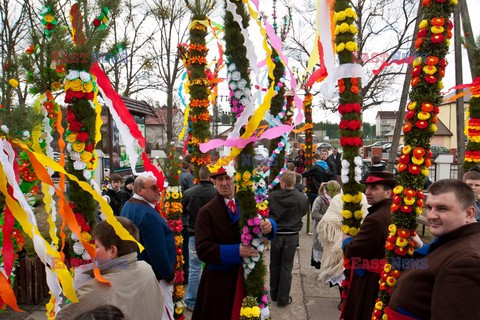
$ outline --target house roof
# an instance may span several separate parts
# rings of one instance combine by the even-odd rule
[[[439,119],[437,123],[437,130],[434,134],[434,136],[453,136],[453,134],[443,123],[440,119]],[[394,131],[389,131],[385,136],[389,137],[392,136],[393,136]],[[403,130],[401,134],[403,137]]]
[[[397,111],[378,111],[377,114],[376,119],[380,118],[381,119],[396,119],[397,115]]]
[[[165,107],[162,107],[158,108],[153,108],[154,115],[148,115],[145,119],[145,125],[159,125],[164,126],[166,125],[167,113],[167,108]],[[178,108],[173,108],[173,117],[175,117],[178,113],[183,114],[183,112]]]
[[[147,102],[133,99],[128,97],[122,96],[122,98],[127,108],[132,114],[148,116],[155,116],[155,113],[153,107],[148,104]]]

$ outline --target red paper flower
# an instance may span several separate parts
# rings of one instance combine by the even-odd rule
[[[410,156],[407,154],[402,154],[399,158],[399,162],[403,164],[408,164],[410,160]]]
[[[426,28],[422,28],[421,30],[420,28],[417,34],[417,38],[422,38],[426,36],[427,34],[427,30]]]
[[[412,207],[407,205],[403,205],[400,207],[400,211],[406,213],[411,213],[413,209],[412,208]]]
[[[88,140],[89,136],[90,135],[86,132],[79,132],[77,135],[76,139],[81,142],[86,142]]]
[[[86,145],[84,150],[88,152],[92,152],[93,150],[93,143],[88,143],[90,144]]]
[[[425,75],[424,78],[427,83],[431,84],[435,84],[437,81],[437,77],[436,77],[432,75]]]
[[[421,171],[420,166],[414,164],[410,164],[408,167],[409,172],[413,175],[418,175],[420,172]]]
[[[56,26],[50,23],[48,23],[45,27],[46,29],[50,31],[51,30]]]
[[[410,120],[414,118],[415,116],[415,111],[411,110],[409,111],[405,114],[405,118],[408,120]]]
[[[406,170],[408,166],[405,164],[401,163],[400,162],[397,166],[398,171],[401,172],[405,171]]]
[[[428,121],[420,120],[418,122],[417,120],[415,124],[417,128],[422,129],[424,129],[429,126]]]
[[[97,18],[96,17],[93,21],[93,25],[96,27],[99,27],[101,25],[101,21]]]
[[[412,73],[411,74],[412,78],[417,77],[419,76],[421,71],[421,67],[419,66],[417,66],[412,69]]]
[[[442,34],[435,34],[433,35],[432,35],[430,39],[432,43],[436,44],[443,43],[445,39],[445,36]]]
[[[406,122],[403,127],[403,132],[406,133],[410,131],[411,131],[412,127],[412,123],[410,122]]]
[[[398,195],[395,195],[393,198],[393,203],[398,204],[400,204],[402,201],[402,197]]]
[[[348,121],[346,120],[341,120],[339,126],[341,130],[346,130],[348,127]]]
[[[70,123],[70,129],[73,133],[74,132],[78,133],[81,129],[83,126],[84,125],[80,122],[76,120],[75,120]]]

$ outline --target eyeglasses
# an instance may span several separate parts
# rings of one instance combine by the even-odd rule
[[[158,191],[159,189],[157,185],[152,185],[149,187],[140,187],[143,189],[149,189],[154,192]]]

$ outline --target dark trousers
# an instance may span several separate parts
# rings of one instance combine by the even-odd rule
[[[295,254],[299,239],[299,235],[298,234],[287,235],[277,234],[271,244],[270,267],[270,287],[272,300],[276,300],[278,304],[287,304],[289,300],[289,295],[291,287],[292,277],[292,271]]]

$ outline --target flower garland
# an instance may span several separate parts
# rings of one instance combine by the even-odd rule
[[[403,270],[394,268],[405,264],[393,264],[392,261],[405,260],[411,259],[414,252],[414,243],[408,238],[416,234],[417,218],[422,212],[424,201],[423,187],[425,179],[428,175],[432,154],[430,150],[430,140],[437,128],[437,115],[439,111],[438,105],[442,102],[442,96],[440,90],[444,87],[441,80],[444,75],[446,64],[445,56],[448,51],[453,25],[449,18],[454,10],[457,0],[422,0],[423,19],[420,23],[415,43],[417,51],[428,58],[417,57],[413,65],[410,98],[410,102],[407,107],[403,128],[405,145],[402,150],[397,166],[398,172],[397,185],[393,191],[393,203],[391,207],[392,219],[386,244],[386,257],[389,261],[384,267],[379,283],[380,289],[378,298],[371,319],[389,319],[383,310],[388,306],[392,289]]]
[[[242,27],[237,23],[229,10],[225,10],[224,23],[225,54],[227,63],[227,75],[230,92],[230,104],[233,121],[239,118],[245,107],[251,103],[251,95],[249,73],[249,61],[246,56],[247,51],[244,42],[240,40],[244,37],[241,30],[248,27],[249,19],[249,15],[243,2],[232,0],[226,0],[236,7],[236,13],[241,17],[242,23]],[[253,143],[250,143],[242,149],[236,164],[236,178],[240,175],[243,181],[236,188],[237,191],[235,196],[238,201],[241,213],[239,222],[241,228],[248,225],[248,221],[257,217],[256,203],[254,199],[252,178],[253,164],[251,157],[254,153]],[[262,300],[265,296],[264,280],[266,273],[266,268],[263,261],[263,255],[260,253],[260,258],[251,271],[244,280],[244,284],[246,295],[242,304],[241,314],[245,314],[245,308],[255,306],[265,306],[260,313],[268,313],[268,308]],[[242,128],[240,134],[246,129]]]
[[[340,143],[343,149],[343,155],[341,176],[343,183],[343,192],[342,199],[344,203],[342,214],[342,231],[349,236],[355,236],[359,231],[362,218],[361,211],[361,192],[362,188],[359,182],[361,178],[360,164],[359,153],[359,148],[363,143],[362,139],[361,104],[361,98],[359,95],[361,84],[358,78],[342,78],[338,80],[339,95],[340,97],[338,110],[341,116],[340,129],[341,136]],[[358,46],[355,40],[355,35],[358,31],[354,23],[357,17],[356,12],[351,8],[349,0],[341,0],[334,3],[335,39],[335,49],[339,58],[340,64],[347,64],[353,62],[353,57],[352,52],[358,50]],[[345,278],[342,282],[342,299],[345,300],[348,295],[350,280],[351,261],[344,256]]]
[[[44,33],[49,39],[51,36],[54,28],[57,26],[58,22],[56,19],[51,5],[47,5],[42,7],[42,10],[40,14],[42,17],[41,23],[43,24],[44,28]]]
[[[182,320],[185,318],[184,313],[185,306],[183,302],[184,292],[184,273],[183,269],[184,261],[183,250],[182,248],[184,239],[181,233],[183,227],[181,218],[183,207],[181,202],[182,198],[182,193],[179,184],[180,164],[178,153],[175,152],[175,145],[173,141],[169,147],[168,151],[169,155],[165,165],[166,176],[169,186],[164,190],[163,207],[169,228],[173,231],[176,250],[176,262],[174,267],[175,273],[175,281],[173,287],[174,317],[176,319]]]
[[[466,117],[468,118],[467,124],[465,129],[465,133],[468,138],[465,155],[463,167],[464,171],[467,171],[473,167],[475,167],[480,161],[480,77],[473,80],[472,96],[469,101],[469,105]]]

